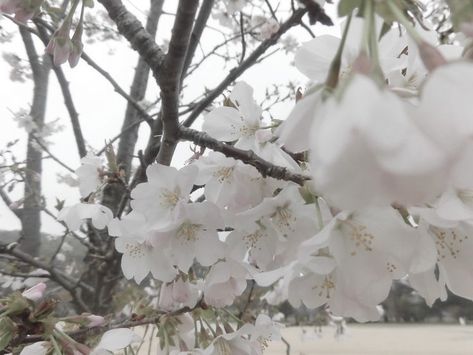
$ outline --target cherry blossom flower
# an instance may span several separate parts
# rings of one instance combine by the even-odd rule
[[[255,149],[255,133],[262,128],[261,121],[262,108],[254,101],[253,94],[253,90],[249,85],[244,82],[238,82],[234,87],[229,97],[232,107],[226,106],[220,107],[213,110],[204,117],[204,121],[202,129],[211,136],[217,139],[228,142],[233,141],[237,141],[236,146],[242,149]]]
[[[232,158],[226,158],[223,154],[215,152],[211,152],[208,156],[200,158],[196,163],[199,168],[199,173],[195,182],[198,185],[205,185],[205,196],[207,200],[212,202],[222,208],[228,208],[229,210],[237,212],[256,205],[263,199],[262,195],[261,176],[255,168],[244,164]]]
[[[235,298],[243,293],[247,285],[247,278],[249,278],[249,273],[242,263],[227,257],[225,260],[220,261],[211,267],[211,268],[205,279],[203,290],[204,296],[204,301],[211,306],[220,307],[228,306],[234,303]]]
[[[268,316],[260,314],[257,318],[254,325],[252,324],[244,324],[241,328],[234,332],[220,335],[205,349],[204,354],[209,355],[233,354],[236,355],[262,355],[271,340],[277,340],[280,338],[279,329],[279,325],[271,320]]]
[[[99,355],[112,354],[116,351],[123,349],[137,342],[141,341],[141,338],[129,329],[125,328],[117,328],[109,330],[103,334],[99,342],[96,347],[92,350],[91,355]]]
[[[75,172],[79,179],[79,186],[81,197],[85,198],[91,193],[96,192],[101,183],[100,172],[102,168],[102,160],[94,155],[90,153],[81,159],[81,165]]]
[[[121,265],[124,276],[128,279],[134,278],[138,285],[151,272],[153,277],[164,282],[170,282],[177,274],[176,270],[172,267],[171,262],[167,255],[160,249],[152,246],[149,242],[136,240],[129,238],[117,238],[115,241],[115,247],[118,252],[122,253]]]
[[[195,165],[190,165],[178,170],[175,168],[159,164],[148,166],[147,171],[148,182],[139,184],[131,193],[132,200],[131,205],[133,209],[147,217],[148,220],[152,220],[156,223],[162,222],[165,223],[173,219],[173,215],[176,207],[182,203],[187,203],[198,169]]]
[[[213,137],[226,142],[231,142],[236,141],[235,146],[239,148],[252,150],[258,155],[264,159],[272,163],[289,168],[296,171],[300,170],[298,164],[285,152],[279,147],[272,143],[273,137],[269,125],[265,125],[261,118],[262,113],[262,109],[255,101],[253,97],[253,90],[249,85],[244,82],[238,82],[233,89],[229,97],[232,107],[225,106],[214,109],[204,117],[203,130]]]
[[[380,90],[375,83],[363,76],[359,75],[354,77],[346,89],[340,102],[335,99],[329,101],[322,117],[318,117],[312,127],[311,168],[316,188],[334,207],[350,210],[370,205],[385,205],[395,202],[408,205],[430,201],[445,187],[448,172],[445,168],[449,157],[431,137],[418,127],[419,122],[415,122],[410,116],[410,108],[391,92]]]
[[[424,270],[424,272],[413,273],[408,276],[412,285],[426,300],[431,305],[437,298],[446,299],[445,286],[452,292],[462,297],[473,300],[473,294],[472,279],[473,272],[471,261],[473,254],[473,242],[471,235],[473,228],[471,224],[444,219],[435,213],[428,213],[428,209],[424,209],[416,208],[411,211],[421,217],[420,221],[420,225],[424,227],[425,234],[431,238],[435,245],[437,258],[438,278],[435,275],[435,267],[433,266],[428,270]]]
[[[192,308],[196,305],[199,300],[201,294],[199,285],[183,280],[180,278],[168,284],[164,284],[161,286],[159,298],[159,308],[168,311],[172,311],[183,307],[187,307]]]
[[[113,218],[113,213],[108,207],[98,204],[79,203],[75,205],[68,207],[63,208],[58,215],[57,219],[60,221],[64,221],[69,229],[72,231],[78,230],[85,219],[91,219],[93,225],[98,229],[104,229]]]
[[[323,35],[315,38],[310,41],[303,44],[297,51],[295,57],[295,64],[298,69],[315,83],[323,83],[327,77],[331,63],[340,44],[340,39],[331,35]],[[407,40],[406,36],[400,37],[397,29],[388,32],[382,37],[379,43],[379,60],[384,73],[389,73],[395,70],[400,70],[405,66],[406,58],[399,56],[407,44]],[[340,74],[344,76],[351,72],[353,63],[359,55],[360,51],[360,45],[362,37],[364,20],[360,18],[353,18],[351,22],[347,40],[342,54]],[[377,26],[379,32],[381,27]],[[379,26],[382,21],[378,21]],[[342,26],[344,27],[346,23],[344,22]]]
[[[52,347],[50,343],[46,341],[39,341],[41,342],[36,342],[30,345],[25,346],[20,353],[20,355],[46,355]]]
[[[220,258],[223,254],[223,244],[218,237],[217,229],[224,227],[223,220],[217,207],[213,204],[209,202],[189,204],[182,206],[175,221],[161,227],[157,227],[152,230],[153,238],[151,242],[155,248],[165,252],[176,266],[183,272],[188,272],[194,261],[194,257],[202,266],[210,266]]]

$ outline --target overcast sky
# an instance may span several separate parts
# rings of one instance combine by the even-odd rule
[[[114,92],[109,83],[101,77],[84,62],[80,62],[78,66],[72,70],[63,65],[80,116],[83,133],[88,144],[97,150],[103,147],[105,140],[114,137],[119,131],[122,124],[126,102]],[[0,58],[0,116],[1,120],[0,139],[0,149],[4,148],[7,142],[16,138],[22,138],[17,148],[19,160],[25,156],[26,134],[12,119],[11,111],[16,111],[20,108],[28,108],[31,102],[31,83],[18,83],[9,81],[9,66]],[[286,55],[281,51],[248,71],[240,78],[255,88],[255,96],[259,102],[263,99],[266,88],[274,84],[282,84],[292,80],[304,85],[306,79],[292,66],[293,54]],[[124,89],[128,89],[134,72],[137,56],[125,42],[107,41],[93,44],[85,44],[85,50],[118,81]],[[49,139],[52,143],[50,150],[75,170],[79,165],[79,159],[67,113],[64,108],[62,96],[52,73],[46,121],[51,121],[60,118],[60,124],[64,126],[64,130]],[[79,196],[77,189],[73,189],[66,185],[57,183],[57,173],[64,174],[68,172],[49,159],[44,161],[43,194],[47,197],[48,207],[53,210],[55,197],[66,200],[66,206],[78,202]],[[227,73],[230,68],[223,68],[220,62],[214,60],[201,69],[197,75],[193,76],[191,85],[187,90],[185,99],[189,100],[201,94],[204,87],[213,88]],[[0,229],[7,230],[20,229],[20,223],[11,211],[0,200]],[[26,56],[21,42],[16,35],[11,43],[1,44],[0,51],[5,52],[14,52],[25,60]],[[148,1],[142,0],[131,1],[125,0],[125,5],[144,21]],[[190,156],[189,143],[181,143],[172,165],[179,166]],[[47,216],[43,216],[43,231],[60,234],[63,228]],[[208,39],[203,48],[211,48],[222,39],[220,34],[208,29],[203,35]],[[164,15],[160,21],[158,33],[158,43],[162,42],[159,37],[159,33],[169,34],[173,17]],[[311,27],[317,36],[326,33],[339,34],[338,25],[331,28],[318,25]],[[147,125],[142,125],[139,141],[137,147],[144,148],[148,137]],[[300,43],[310,39],[307,33],[301,30],[290,31]],[[278,106],[277,112],[278,118],[284,119],[291,108],[291,104]],[[147,98],[154,100],[157,94],[156,86],[151,77]],[[5,19],[0,19],[0,26],[15,32],[15,26]],[[335,20],[335,5],[327,4],[325,10]],[[22,197],[22,189],[16,189],[12,197],[17,198]],[[172,12],[174,9],[164,9]]]

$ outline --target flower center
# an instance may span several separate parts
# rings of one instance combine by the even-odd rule
[[[231,179],[232,174],[234,169],[232,168],[234,167],[222,167],[215,171],[213,175],[215,177],[216,177],[219,182],[222,183]]]
[[[435,242],[438,252],[438,256],[439,260],[444,259],[449,256],[456,259],[460,253],[461,245],[468,237],[467,235],[463,236],[457,234],[457,231],[453,230],[443,230],[436,228],[432,228],[434,235],[436,239]]]
[[[133,258],[141,258],[145,256],[144,250],[144,246],[140,244],[138,244],[126,243],[125,248],[126,251],[125,251],[127,255]]]
[[[186,242],[191,242],[197,240],[197,233],[202,225],[197,224],[193,224],[188,222],[184,222],[179,228],[177,232],[177,237],[183,241]]]
[[[163,189],[161,192],[160,197],[161,205],[171,208],[175,207],[179,200],[179,195],[177,192],[168,190],[169,189]]]

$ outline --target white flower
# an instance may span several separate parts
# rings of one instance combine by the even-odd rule
[[[447,155],[417,124],[409,114],[409,108],[392,93],[380,90],[374,82],[363,76],[357,74],[350,82],[340,102],[333,99],[328,101],[322,117],[318,117],[312,127],[311,162],[311,169],[317,191],[332,204],[339,208],[351,210],[370,205],[385,205],[395,202],[407,205],[429,201],[445,187]]]
[[[235,147],[247,150],[252,150],[258,155],[269,162],[294,170],[299,170],[298,164],[285,152],[279,147],[272,143],[273,136],[270,130],[270,126],[263,124],[261,119],[262,109],[255,101],[253,97],[253,89],[247,84],[243,82],[238,82],[233,89],[229,99],[234,107],[223,106],[215,109],[205,116],[202,129],[214,138],[227,142],[231,142],[236,141]]]
[[[300,243],[304,240],[314,235],[316,231],[314,205],[306,205],[296,186],[290,185],[282,190],[277,196],[263,199],[263,202],[254,208],[240,214],[238,217],[241,226],[248,225],[240,229],[242,231],[237,230],[232,238],[238,236],[250,250],[250,255],[255,257],[255,263],[260,267],[266,268],[274,258],[279,257],[279,262],[283,262],[288,259],[292,260]],[[245,221],[249,220],[258,221],[256,227]]]
[[[141,341],[141,338],[129,329],[125,328],[118,328],[107,331],[103,334],[97,346],[92,350],[91,355],[113,354],[113,352],[123,349],[137,342]]]
[[[50,343],[45,341],[39,341],[41,342],[36,342],[30,345],[25,346],[20,353],[20,355],[46,355],[51,347]]]
[[[341,39],[330,35],[323,35],[315,38],[310,41],[303,44],[297,51],[295,57],[295,64],[298,69],[315,83],[321,83],[325,81],[332,61],[338,49]],[[400,37],[397,29],[393,29],[384,35],[381,39],[379,45],[379,57],[381,66],[384,72],[388,73],[394,70],[400,70],[405,66],[406,58],[397,58],[408,43],[406,37]],[[360,18],[353,18],[351,22],[347,40],[342,54],[340,75],[345,76],[351,72],[353,63],[360,53],[360,46],[363,30],[364,20]],[[345,21],[342,27],[346,25]],[[378,26],[378,31],[380,30],[380,26]]]
[[[218,237],[217,228],[224,228],[223,220],[217,207],[213,204],[209,202],[198,203],[183,205],[175,221],[165,226],[156,228],[152,231],[153,235],[152,243],[155,248],[166,253],[173,263],[183,272],[188,272],[194,261],[194,257],[202,266],[210,266],[220,258],[223,254],[223,244]]]
[[[79,179],[79,188],[81,197],[85,198],[91,193],[95,192],[101,183],[101,179],[99,173],[102,166],[102,162],[100,158],[90,153],[81,159],[81,165],[75,172]]]
[[[310,93],[298,101],[289,115],[276,130],[275,135],[278,136],[278,142],[282,143],[289,151],[297,153],[309,150],[311,138],[310,133],[310,128],[319,109],[324,107],[322,99],[321,91],[317,89],[317,92]]]
[[[244,82],[238,82],[234,87],[229,98],[234,107],[227,106],[216,108],[204,117],[204,121],[202,129],[214,138],[227,142],[233,141],[237,141],[236,146],[242,149],[255,149],[255,134],[261,127],[261,120],[262,108],[254,101],[253,94],[253,90],[249,85]]]
[[[212,306],[219,307],[229,306],[234,303],[235,298],[243,293],[247,285],[248,272],[242,264],[230,258],[227,258],[223,261],[221,261],[213,265],[206,277],[203,290],[204,294],[204,299],[206,303]]]
[[[94,204],[81,203],[68,207],[63,208],[58,215],[57,219],[60,221],[64,221],[69,229],[72,231],[78,230],[85,219],[91,219],[93,224],[97,229],[101,229],[105,228],[112,219],[113,215],[112,211],[108,207],[98,204]]]
[[[132,208],[147,217],[148,220],[165,224],[172,220],[177,206],[182,203],[187,203],[198,170],[195,165],[190,165],[178,170],[175,168],[159,164],[148,166],[147,171],[148,182],[140,184],[131,192],[132,199],[131,204]]]
[[[241,11],[244,7],[246,4],[246,0],[224,0],[225,5],[228,13],[231,14],[235,13],[233,12]]]
[[[473,266],[471,262],[473,255],[473,236],[472,238],[473,226],[463,223],[453,228],[441,227],[430,225],[425,234],[429,236],[435,244],[438,259],[437,263],[439,275],[438,280],[435,276],[435,268],[433,267],[423,273],[413,273],[410,277],[411,284],[415,288],[423,295],[431,305],[436,298],[446,299],[445,285],[455,294],[468,299],[473,300]]]
[[[199,285],[183,280],[180,278],[168,284],[162,284],[161,286],[159,298],[159,308],[168,311],[172,311],[180,308],[185,307],[193,308],[197,303],[200,297],[200,290]]]
[[[164,282],[170,282],[177,274],[176,270],[173,268],[168,256],[161,249],[154,247],[147,241],[141,241],[130,238],[117,238],[115,242],[115,247],[118,252],[122,253],[121,265],[124,276],[128,279],[134,278],[138,284],[151,272],[153,277]]]
[[[214,203],[221,208],[227,208],[232,211],[240,211],[258,204],[262,199],[262,195],[261,176],[255,168],[249,165],[246,165],[232,158],[226,158],[223,154],[215,152],[211,152],[208,156],[200,158],[196,163],[199,168],[199,173],[196,179],[196,185],[205,185],[205,196],[207,200]]]
[[[280,27],[278,22],[274,18],[270,18],[261,26],[260,31],[260,35],[262,40],[270,39],[273,35],[273,34],[277,33]]]

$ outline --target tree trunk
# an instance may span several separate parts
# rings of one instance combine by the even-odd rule
[[[141,119],[139,114],[132,104],[128,103],[122,128],[123,134],[120,139],[117,154],[117,162],[125,167],[127,181],[131,175],[132,160],[138,135],[139,125],[127,130],[126,129]],[[150,69],[144,60],[140,57],[137,65],[135,69],[135,75],[133,79],[130,92],[130,96],[137,101],[143,100],[145,96],[149,77]],[[156,35],[159,19],[162,13],[162,7],[165,0],[151,0],[150,8],[150,12],[147,20],[146,27],[147,32],[154,38]]]
[[[31,35],[29,32],[20,27],[21,34],[32,69],[34,85],[32,105],[30,115],[36,127],[28,134],[25,178],[24,197],[24,204],[21,217],[22,229],[22,236],[20,240],[20,246],[22,250],[34,256],[38,255],[38,251],[41,244],[41,211],[42,201],[41,190],[42,168],[42,152],[36,143],[35,137],[43,129],[45,118],[50,70],[51,64],[48,55],[43,56],[42,61],[39,60]]]

